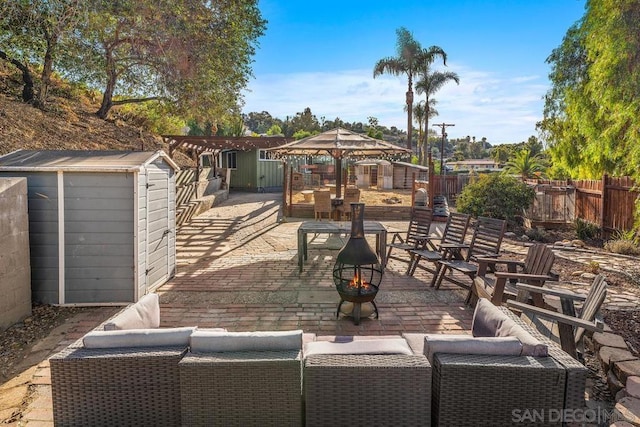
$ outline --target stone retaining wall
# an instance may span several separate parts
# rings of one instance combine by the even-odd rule
[[[640,427],[640,359],[636,357],[629,351],[626,343],[623,338],[610,332],[595,333],[591,339],[593,349],[601,363],[602,368],[607,376],[607,381],[611,392],[615,395],[616,403],[611,426],[622,427],[631,425]]]

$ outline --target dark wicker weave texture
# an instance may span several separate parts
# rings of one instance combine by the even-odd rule
[[[470,355],[439,353],[434,356],[433,377],[433,402],[434,424],[441,426],[471,427],[484,426],[502,426],[514,424],[514,411],[534,410],[539,411],[559,410],[563,409],[564,395],[565,369],[551,357],[538,358],[521,356]]]
[[[180,363],[180,381],[182,405],[182,421],[184,426],[302,426],[301,363],[300,351],[265,351],[259,352],[202,353],[195,354],[189,353]]]
[[[585,409],[585,392],[587,375],[588,371],[585,366],[560,348],[555,342],[541,334],[534,328],[530,325],[524,322],[510,310],[502,305],[499,309],[506,314],[539,340],[548,345],[550,356],[563,365],[566,371],[565,397],[564,408],[569,409]]]
[[[425,356],[395,355],[314,355],[307,358],[304,365],[304,386],[306,421],[306,426],[430,426],[431,386],[431,367]]]
[[[54,422],[56,426],[174,426],[181,425],[180,414],[179,378],[178,363],[186,352],[186,348],[172,348],[86,349],[77,346],[68,348],[50,358]]]

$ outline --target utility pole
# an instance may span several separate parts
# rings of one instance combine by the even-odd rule
[[[440,174],[443,175],[445,174],[444,163],[444,150],[445,140],[447,136],[447,134],[445,131],[446,127],[455,126],[455,124],[451,124],[445,123],[444,122],[440,124],[435,124],[431,126],[436,127],[440,127],[441,129],[442,136],[440,153],[441,155],[440,162],[440,166],[441,170]]]

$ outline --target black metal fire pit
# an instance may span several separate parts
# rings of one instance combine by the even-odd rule
[[[355,324],[359,324],[363,303],[372,303],[376,319],[378,315],[378,310],[374,300],[379,288],[382,279],[383,269],[375,252],[371,249],[364,236],[364,203],[351,203],[351,212],[352,224],[350,238],[338,254],[333,270],[334,283],[341,298],[336,315],[340,315],[342,306],[345,301],[352,303],[353,308],[350,314]]]

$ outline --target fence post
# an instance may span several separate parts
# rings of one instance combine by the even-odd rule
[[[602,195],[600,215],[600,222],[599,227],[604,236],[605,219],[604,216],[606,211],[608,212],[606,205],[608,199],[607,194],[607,187],[608,175],[605,173],[602,178]]]

